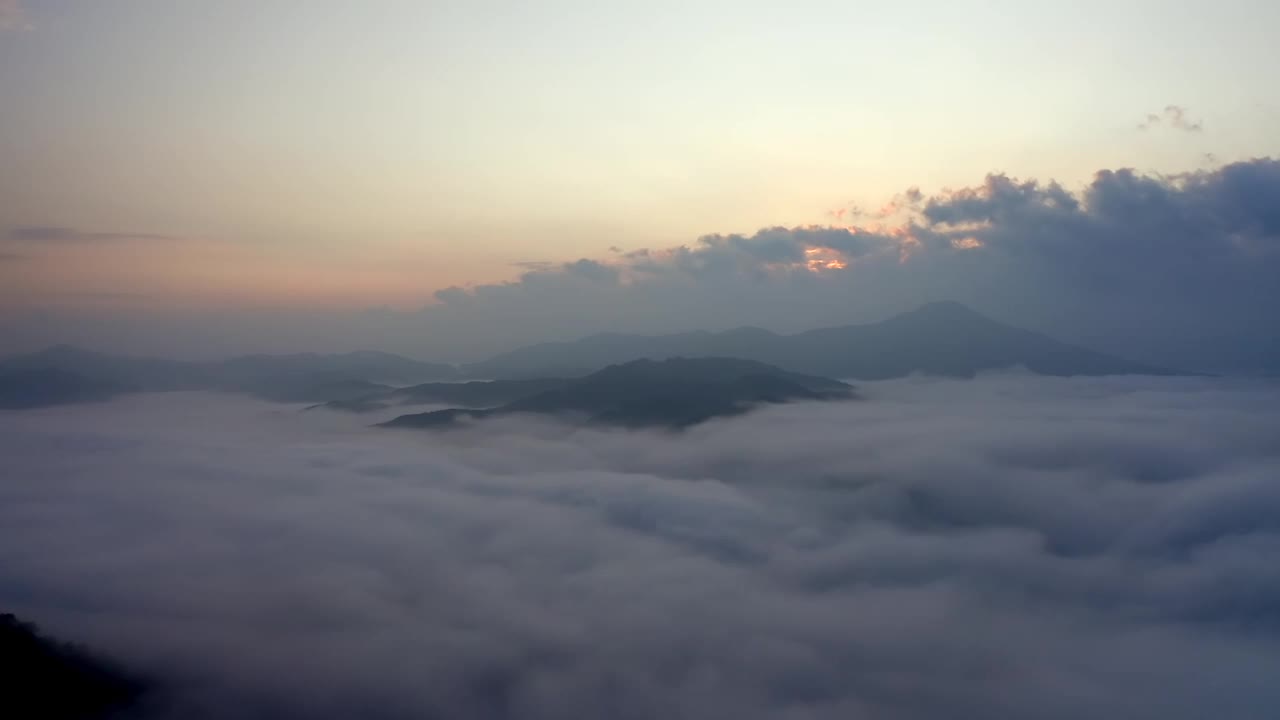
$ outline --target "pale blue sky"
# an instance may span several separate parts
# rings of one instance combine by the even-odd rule
[[[475,2],[262,0],[26,0],[24,14],[0,39],[0,225],[70,227],[85,233],[153,233],[187,240],[143,253],[45,251],[9,282],[8,299],[34,302],[52,285],[81,284],[100,294],[141,288],[179,302],[210,305],[240,301],[414,306],[442,286],[510,277],[513,262],[603,255],[609,247],[665,247],[711,232],[749,232],[763,226],[831,222],[829,211],[854,203],[872,208],[912,185],[929,191],[978,183],[990,170],[1081,185],[1099,168],[1125,166],[1172,173],[1246,157],[1280,153],[1279,3],[1261,0],[1060,2]],[[1182,106],[1203,132],[1137,125],[1169,104]]]

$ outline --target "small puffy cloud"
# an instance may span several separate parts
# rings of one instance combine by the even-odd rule
[[[1160,127],[1164,127],[1187,132],[1201,132],[1203,128],[1202,122],[1190,120],[1187,108],[1176,105],[1169,105],[1160,113],[1151,113],[1137,126],[1139,130],[1145,131]]]

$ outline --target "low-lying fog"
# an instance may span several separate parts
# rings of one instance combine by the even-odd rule
[[[132,396],[107,404],[0,414],[0,608],[104,652],[152,678],[155,691],[140,717],[227,718],[664,718],[1272,718],[1280,697],[1280,386],[1210,379],[1044,379],[1005,374],[972,381],[910,380],[861,385],[863,402],[781,406],[675,434],[574,429],[529,419],[503,419],[446,435],[368,428],[383,417],[311,411],[226,395],[181,393]]]

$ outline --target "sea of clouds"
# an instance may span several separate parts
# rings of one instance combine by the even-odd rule
[[[369,428],[377,418],[263,403],[231,395],[179,393],[132,396],[107,404],[0,413],[0,607],[115,658],[151,679],[153,690],[135,716],[145,718],[522,718],[884,718],[1272,718],[1280,698],[1280,384],[1218,379],[1043,379],[1008,373],[969,381],[914,379],[861,385],[863,401],[773,407],[678,434],[571,428],[543,420],[510,417],[443,434]]]

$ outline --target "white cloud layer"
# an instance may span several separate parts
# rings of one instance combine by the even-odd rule
[[[443,436],[365,429],[365,418],[310,412],[214,394],[142,395],[109,404],[0,415],[5,482],[0,485],[0,606],[114,655],[159,679],[152,716],[230,718],[709,718],[1270,718],[1280,700],[1280,484],[1280,386],[1209,379],[1048,380],[1006,374],[970,382],[915,380],[863,385],[866,402],[776,407],[678,435],[580,430],[525,420],[501,421]]]

